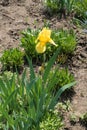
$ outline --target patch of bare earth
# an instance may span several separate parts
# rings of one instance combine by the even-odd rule
[[[72,108],[72,112],[76,114],[77,116],[78,117],[85,112],[87,112],[87,34],[83,33],[81,29],[77,29],[70,21],[72,20],[70,18],[66,19],[59,20],[55,17],[46,17],[43,12],[43,7],[39,0],[1,0],[0,3],[0,54],[1,56],[4,50],[13,47],[18,47],[18,46],[20,43],[20,36],[21,31],[28,28],[29,27],[33,29],[42,27],[44,24],[44,20],[48,21],[52,29],[55,28],[57,29],[62,28],[66,29],[67,28],[72,28],[75,30],[76,34],[78,37],[77,39],[79,44],[78,44],[75,52],[74,55],[71,60],[72,61],[69,67],[72,72],[73,72],[75,77],[77,81],[77,85],[74,87],[75,93],[75,94],[72,98],[71,104]],[[64,117],[65,119],[65,130],[86,130],[86,127],[84,127],[78,123],[78,119],[76,123],[77,124],[71,125],[70,122],[70,112]]]

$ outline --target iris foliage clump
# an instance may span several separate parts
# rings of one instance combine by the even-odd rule
[[[82,21],[85,19],[87,19],[87,13],[86,15],[87,9],[87,0],[77,0],[79,1],[75,0],[45,0],[44,3],[44,4],[46,8],[45,8],[50,15],[54,15],[55,14],[61,18],[64,17],[65,18],[70,15],[70,16],[74,15],[73,16],[81,20]]]
[[[27,129],[25,130],[39,130],[40,128],[40,124],[43,119],[43,118],[49,111],[54,110],[55,106],[58,102],[58,100],[63,92],[67,89],[70,88],[75,85],[75,82],[62,86],[57,92],[55,96],[53,96],[50,90],[53,90],[55,82],[54,83],[50,82],[52,81],[48,82],[48,78],[50,73],[51,68],[54,63],[56,58],[60,51],[60,49],[58,49],[53,56],[49,61],[43,74],[44,75],[39,75],[35,74],[32,64],[31,60],[29,59],[28,59],[30,70],[30,74],[29,79],[26,75],[26,70],[25,70],[20,78],[18,72],[16,77],[13,73],[13,75],[9,80],[8,77],[4,77],[4,81],[3,78],[0,78],[0,128],[5,129],[9,129],[16,130],[14,129],[21,130]],[[61,120],[58,120],[54,115],[53,118],[54,119],[59,122],[58,123],[56,127],[58,127],[60,130],[62,126]],[[53,129],[55,127],[54,125]],[[56,70],[55,71],[56,73]]]

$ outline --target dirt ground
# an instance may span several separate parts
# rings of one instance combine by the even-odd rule
[[[53,30],[53,28],[59,29],[62,28],[66,29],[67,27],[68,29],[73,28],[75,31],[77,36],[77,40],[78,44],[75,52],[74,55],[71,60],[72,61],[70,65],[69,64],[69,69],[73,72],[75,77],[77,81],[77,85],[74,87],[75,93],[73,97],[72,98],[71,104],[72,108],[72,112],[78,117],[85,112],[87,112],[87,34],[83,33],[83,31],[81,28],[77,29],[75,25],[74,25],[70,22],[71,20],[70,18],[66,19],[59,20],[55,17],[47,17],[43,12],[44,9],[42,5],[40,0],[0,0],[0,56],[1,56],[4,50],[13,47],[18,47],[18,46],[20,43],[20,37],[21,31],[28,28],[29,27],[33,29],[35,28],[39,28],[43,26],[45,21],[49,22],[50,26]],[[64,130],[87,130],[87,128],[82,126],[77,120],[76,124],[72,125],[70,124],[69,117],[69,116],[70,111],[65,118],[65,126]]]

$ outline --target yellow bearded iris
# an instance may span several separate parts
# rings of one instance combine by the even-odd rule
[[[51,34],[51,30],[47,29],[48,28],[43,28],[43,29],[39,34],[37,39],[36,42],[39,41],[37,45],[36,46],[36,51],[39,53],[44,53],[46,49],[46,43],[48,42],[56,46],[57,46],[51,38],[50,39]]]

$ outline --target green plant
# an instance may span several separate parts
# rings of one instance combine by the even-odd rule
[[[45,0],[45,4],[47,8],[46,8],[49,14],[55,14],[55,13],[60,15],[60,19],[62,16],[62,14],[65,18],[68,14],[69,16],[72,12],[75,4],[75,0]]]
[[[61,47],[61,50],[60,55],[63,55],[63,57],[66,56],[65,57],[65,60],[64,57],[62,60],[64,59],[64,61],[65,61],[66,58],[67,60],[67,55],[69,55],[73,53],[76,47],[76,38],[74,33],[73,30],[65,31],[67,30],[63,31],[65,30],[53,30],[51,34],[51,36],[53,40],[54,42],[55,40],[55,44],[56,44],[59,46],[57,47],[49,45],[48,46],[49,42],[46,46],[46,52],[43,54],[38,54],[35,49],[36,45],[35,41],[36,41],[37,38],[39,33],[42,30],[35,29],[37,30],[31,31],[33,30],[29,29],[25,31],[23,31],[23,37],[21,39],[21,45],[24,49],[25,50],[25,54],[35,62],[35,61],[38,62],[43,62],[43,59],[45,59],[45,61],[48,61],[53,54],[54,54],[58,47],[59,47]]]
[[[44,75],[39,75],[35,74],[32,64],[31,60],[29,59],[28,58],[30,70],[30,76],[28,80],[28,77],[26,75],[26,69],[23,73],[21,77],[17,74],[17,78],[13,75],[11,79],[9,81],[7,77],[6,76],[4,81],[1,77],[0,80],[0,127],[3,129],[7,129],[16,130],[14,129],[21,130],[34,130],[32,129],[39,130],[40,128],[40,123],[43,118],[45,114],[51,110],[54,110],[55,105],[57,104],[58,100],[63,92],[67,89],[75,85],[75,82],[65,85],[59,89],[55,96],[52,95],[50,89],[51,91],[53,87],[54,88],[55,81],[54,83],[50,82],[52,81],[48,82],[48,77],[50,73],[51,68],[55,61],[60,51],[60,47],[55,53],[51,59],[49,61],[43,74]],[[55,71],[56,73],[56,70]]]
[[[40,55],[36,52],[35,47],[36,47],[36,43],[35,42],[37,38],[40,31],[39,29],[35,30],[33,30],[29,28],[27,30],[22,32],[21,45],[21,47],[23,47],[25,52],[25,56],[26,55],[30,58],[35,62],[37,62],[41,61],[39,62],[43,61],[43,55],[40,54]]]
[[[55,70],[52,70],[50,73],[49,80],[53,81],[52,80],[54,77],[53,83],[55,80],[54,91],[58,91],[60,88],[66,84],[68,84],[74,81],[75,81],[74,76],[67,70],[69,69],[58,69],[60,68],[56,69],[56,73],[55,72]],[[55,76],[53,75],[55,74]]]
[[[62,16],[67,17],[65,16],[71,15],[71,17],[73,13],[73,16],[81,20],[82,22],[85,18],[86,21],[87,17],[87,12],[86,14],[87,10],[87,0],[77,0],[79,1],[75,0],[45,0],[45,3],[44,1],[46,8],[47,12],[51,15],[55,14],[61,17],[59,18],[62,18]]]
[[[57,47],[53,46],[55,47],[47,45],[46,48],[47,48],[45,54],[44,52],[45,55],[37,53],[35,47],[36,47],[36,43],[35,42],[38,36],[39,32],[40,32],[42,31],[37,29],[35,30],[27,29],[27,30],[22,32],[23,37],[21,39],[21,45],[24,49],[25,50],[25,54],[35,62],[35,61],[38,62],[43,62],[44,57],[46,61],[49,60],[50,57],[52,56],[56,49],[55,48]]]
[[[76,0],[65,0],[66,2],[66,11],[67,15],[73,14],[71,13],[74,11],[75,3],[76,5]]]
[[[70,100],[66,100],[68,101],[60,102],[56,105],[56,109],[60,112],[61,112],[62,115],[62,112],[69,111],[71,110],[71,107]]]
[[[56,113],[51,111],[52,112],[49,112],[46,114],[45,115],[43,118],[42,122],[40,124],[40,130],[58,130],[62,129],[63,126],[62,119],[59,114],[60,113]]]
[[[73,112],[70,116],[70,122],[72,123],[76,123],[77,117]]]
[[[76,47],[76,37],[73,31],[74,30],[68,30],[70,31],[66,30],[62,30],[56,31],[56,30],[52,32],[52,39],[54,40],[57,45],[61,47],[61,53],[65,54],[69,54],[68,55],[73,53]]]
[[[76,6],[74,7],[75,13],[75,17],[81,20],[82,21],[86,20],[87,18],[87,12],[86,14],[87,10],[87,0],[79,0],[76,2]]]
[[[66,19],[66,16],[68,16],[72,14],[74,8],[75,2],[75,0],[59,0],[59,9],[60,19],[63,15]]]
[[[13,48],[11,49],[5,50],[1,58],[0,59],[0,60],[2,64],[3,69],[6,70],[6,69],[11,70],[13,69],[22,67],[22,66],[24,62],[23,58],[24,54],[25,53],[21,52],[18,48]]]
[[[82,124],[87,126],[87,112],[85,113],[80,117],[80,122],[81,120]]]
[[[29,28],[27,30],[22,32],[21,45],[21,47],[23,47],[25,51],[26,55],[30,56],[28,57],[33,59],[36,58],[38,55],[35,50],[35,46],[36,46],[35,40],[37,39],[38,34],[40,30],[39,29],[35,30],[33,30]]]
[[[58,12],[58,8],[59,4],[58,5],[58,0],[45,0],[44,2],[46,9],[50,15],[51,15]]]
[[[4,71],[0,76],[1,79],[5,80],[5,77],[8,77],[8,80],[12,79],[13,75],[17,78],[17,77],[16,73],[12,74],[14,73],[10,71]]]

